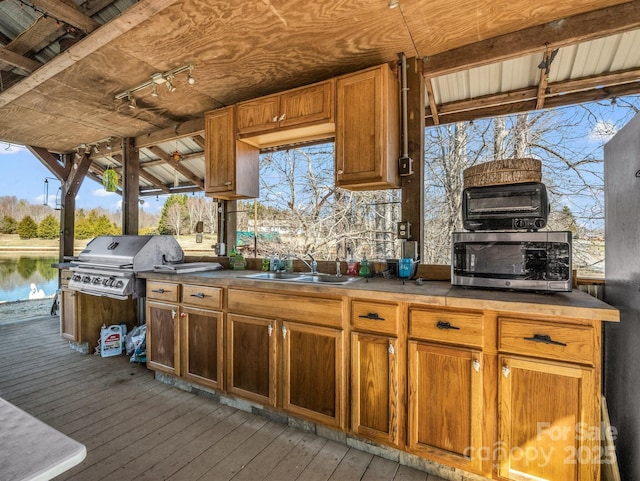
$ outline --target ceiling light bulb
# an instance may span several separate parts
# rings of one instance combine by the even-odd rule
[[[128,94],[129,105],[127,106],[131,109],[135,109],[137,106],[137,104],[135,98],[132,97],[131,94]]]
[[[397,8],[399,5],[399,0],[389,0],[388,7],[392,9]]]
[[[188,74],[187,79],[187,83],[190,85],[194,85],[196,81],[195,82],[195,78],[190,75],[192,74]]]

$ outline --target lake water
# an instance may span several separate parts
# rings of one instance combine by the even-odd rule
[[[58,262],[58,258],[50,255],[42,256],[31,254],[17,254],[1,254],[0,259],[0,303],[28,299],[31,288],[30,284],[35,284],[37,290],[42,290],[47,297],[53,296],[58,288],[58,269],[50,267],[52,263]]]

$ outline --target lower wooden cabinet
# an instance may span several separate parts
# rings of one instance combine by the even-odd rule
[[[594,369],[571,364],[501,355],[499,362],[501,369],[499,388],[499,473],[502,477],[519,481],[591,481],[599,479],[600,444],[599,391],[596,387]]]
[[[284,390],[282,406],[287,411],[330,426],[343,427],[344,419],[344,388],[342,384],[345,378],[343,356],[343,330],[288,322],[283,322],[281,331],[283,340],[283,373],[282,382]]]
[[[480,472],[482,465],[483,375],[481,361],[481,352],[466,348],[451,347],[414,341],[409,341],[408,348],[409,358],[408,447],[410,451],[444,463],[474,472]]]
[[[269,406],[276,406],[277,360],[277,345],[275,331],[278,323],[274,320],[233,314],[227,314],[227,391]]]
[[[79,341],[78,333],[77,316],[76,293],[75,291],[68,289],[62,288],[60,292],[60,332],[62,338],[72,341]]]
[[[400,386],[399,375],[399,361],[398,342],[396,338],[386,336],[353,332],[351,336],[351,422],[352,430],[357,434],[380,443],[397,446],[401,445],[400,428],[400,419],[404,419],[400,411],[405,407],[400,404],[399,393]]]
[[[224,375],[223,371],[224,361],[224,342],[223,316],[221,312],[204,309],[182,306],[180,315],[182,324],[183,352],[183,374],[186,379],[216,389],[224,389]]]
[[[169,304],[153,301],[148,301],[146,307],[147,336],[146,340],[147,350],[147,364],[149,368],[154,369],[178,376],[180,375],[180,321],[178,304]]]

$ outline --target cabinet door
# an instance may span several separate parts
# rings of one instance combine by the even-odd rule
[[[270,96],[237,104],[237,130],[240,135],[272,130],[278,128],[279,124],[280,109],[279,104],[280,98],[279,94]]]
[[[180,343],[180,325],[177,305],[148,301],[146,309],[147,329],[146,337],[147,353],[147,366],[151,369],[163,371],[178,376],[180,375],[180,353],[179,349]]]
[[[398,81],[386,64],[382,66],[338,78],[336,86],[336,186],[358,190],[388,188],[396,188],[400,186],[397,161],[399,157],[399,118]]]
[[[184,377],[198,383],[217,389],[223,389],[223,336],[222,313],[215,311],[186,307],[182,306],[181,314],[184,344],[183,349],[184,354],[183,365],[183,373]]]
[[[399,439],[399,405],[399,393],[397,339],[389,337],[356,333],[351,334],[351,416],[352,428],[355,433],[381,443],[387,444],[398,445]]]
[[[276,387],[277,377],[276,373],[277,347],[275,332],[277,325],[276,321],[267,319],[231,314],[227,314],[227,359],[228,363],[227,388],[228,392],[271,406],[276,406]]]
[[[465,348],[445,347],[439,345],[410,341],[408,346],[409,356],[409,406],[408,441],[410,451],[429,458],[474,472],[479,472],[482,468],[482,434],[483,416],[482,369],[480,352]]]
[[[235,129],[235,107],[231,106],[207,113],[205,119],[205,193],[216,198],[231,200],[236,199],[257,197],[259,192],[259,153],[257,148],[236,140]]]
[[[279,126],[283,128],[327,121],[333,122],[334,118],[334,110],[333,81],[328,81],[318,84],[282,93],[280,97],[280,107]]]
[[[75,291],[62,288],[60,295],[60,332],[62,338],[72,341],[78,341],[77,317],[76,296]]]
[[[599,418],[593,414],[600,413],[600,395],[595,385],[593,369],[564,363],[549,362],[509,356],[500,356],[501,371],[499,386],[499,461],[499,474],[506,478],[521,481],[593,481],[599,479],[600,460],[599,439],[600,427]]]
[[[342,428],[344,424],[344,388],[342,384],[346,377],[343,371],[343,331],[324,327],[303,325],[290,322],[283,322],[282,329],[284,369],[283,378],[284,393],[283,408],[292,413],[325,424]]]

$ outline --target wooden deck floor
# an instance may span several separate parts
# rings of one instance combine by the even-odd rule
[[[58,335],[58,318],[45,317],[21,322],[0,324],[0,396],[62,432],[86,445],[88,453],[85,462],[55,479],[81,481],[148,481],[169,480],[176,481],[215,480],[252,481],[256,480],[341,481],[359,480],[374,481],[443,481],[437,477],[288,426],[219,403],[206,397],[192,394],[156,381],[152,372],[140,365],[131,364],[125,356],[106,358],[73,352]]]

